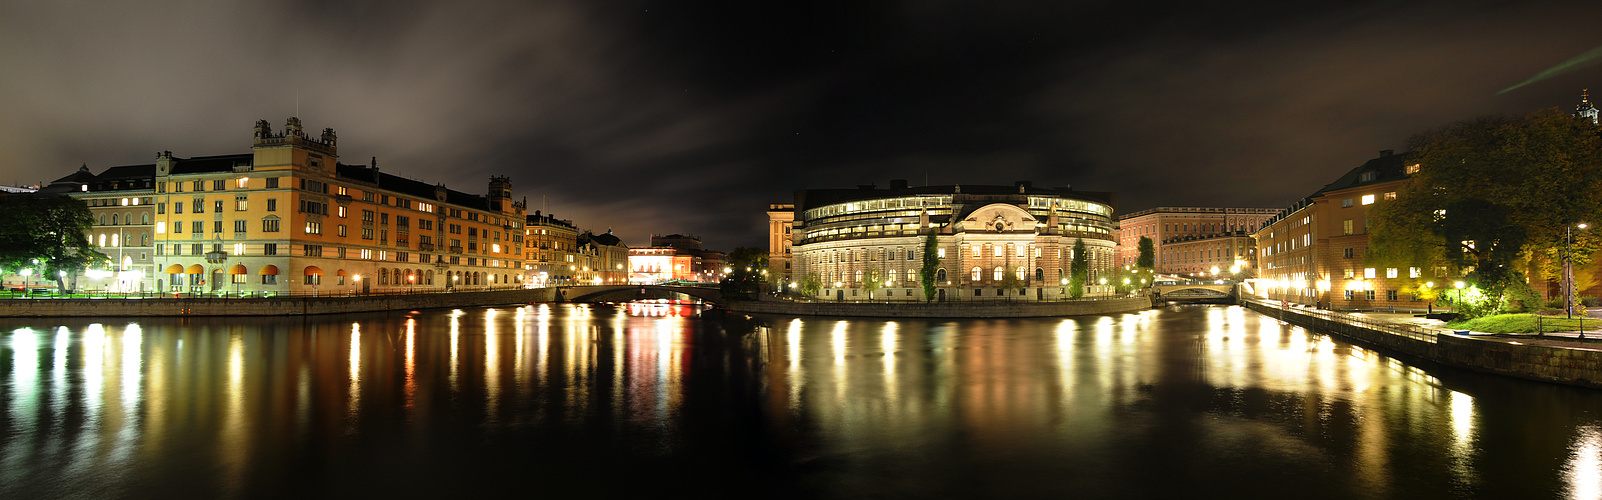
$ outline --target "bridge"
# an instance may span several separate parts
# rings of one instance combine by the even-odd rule
[[[712,286],[649,285],[593,285],[591,286],[565,286],[556,289],[554,300],[564,302],[622,302],[651,299],[699,299],[706,302],[723,302],[719,288]]]
[[[1152,289],[1155,301],[1184,302],[1219,302],[1234,303],[1237,299],[1237,285],[1233,283],[1227,283],[1223,284],[1200,282],[1192,283],[1155,284]]]

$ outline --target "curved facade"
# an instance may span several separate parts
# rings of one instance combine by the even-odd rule
[[[921,278],[925,228],[935,228],[940,266],[935,278],[938,297],[946,300],[1029,299],[1059,299],[1067,296],[1066,281],[1076,239],[1084,242],[1091,267],[1091,284],[1115,265],[1112,194],[1074,191],[1067,188],[1037,188],[1024,181],[1011,186],[937,186],[909,187],[897,180],[888,190],[867,186],[851,190],[810,190],[797,192],[791,231],[790,278],[798,283],[810,275],[823,283],[817,297],[838,300],[924,300]],[[880,287],[870,295],[866,287],[878,275]],[[1004,288],[1010,274],[1018,285]]]

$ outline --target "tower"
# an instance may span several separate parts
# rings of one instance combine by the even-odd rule
[[[491,209],[499,211],[510,209],[506,204],[510,199],[511,193],[511,182],[508,176],[492,176],[489,183],[488,195]]]
[[[1582,101],[1576,108],[1575,116],[1580,118],[1589,119],[1594,125],[1599,123],[1598,109],[1591,104],[1588,99],[1588,89],[1582,89]]]

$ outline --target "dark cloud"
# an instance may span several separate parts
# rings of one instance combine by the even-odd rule
[[[511,175],[519,197],[590,229],[613,228],[631,244],[643,244],[650,233],[691,232],[718,248],[761,244],[765,204],[789,200],[791,190],[885,182],[999,184],[1019,180],[1118,192],[1126,211],[1161,205],[1283,206],[1384,149],[1400,149],[1411,134],[1473,115],[1572,105],[1578,89],[1602,76],[1596,68],[1576,70],[1499,96],[1495,93],[1599,45],[1578,20],[1599,18],[1602,7],[1586,3],[1290,3],[1265,9],[1120,2],[795,2],[779,6],[764,2],[199,2],[11,3],[0,10],[0,183],[30,183],[59,177],[84,162],[95,168],[149,161],[158,149],[186,156],[243,152],[256,118],[279,123],[298,110],[308,127],[338,129],[343,162],[362,163],[376,155],[385,171],[481,193],[489,175]]]

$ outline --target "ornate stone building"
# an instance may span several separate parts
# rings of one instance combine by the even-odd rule
[[[1112,214],[1115,202],[1112,193],[1075,191],[1067,187],[1039,188],[1024,180],[1012,186],[910,186],[896,179],[887,190],[865,185],[855,189],[826,189],[797,191],[791,225],[770,224],[770,230],[791,228],[790,277],[797,282],[816,279],[821,285],[817,298],[839,300],[868,300],[872,282],[881,285],[871,293],[874,300],[924,301],[920,275],[927,231],[934,230],[939,267],[934,277],[938,300],[981,300],[1023,297],[1036,300],[1065,298],[1074,242],[1083,240],[1091,268],[1091,284],[1115,265]]]

